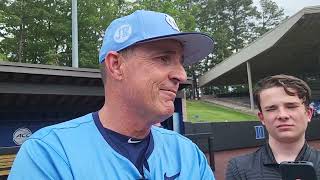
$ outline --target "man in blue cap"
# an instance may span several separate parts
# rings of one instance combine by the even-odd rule
[[[105,104],[98,112],[94,112],[70,121],[41,129],[29,138],[22,146],[12,167],[9,179],[124,179],[215,179],[204,155],[195,144],[186,138],[174,132],[153,126],[153,124],[159,123],[172,116],[174,109],[174,102],[179,85],[186,80],[186,73],[183,67],[184,64],[189,65],[204,58],[213,50],[213,40],[208,36],[201,33],[184,33],[180,32],[173,18],[167,14],[149,11],[139,10],[130,15],[114,20],[106,30],[99,56],[103,83],[105,88]]]

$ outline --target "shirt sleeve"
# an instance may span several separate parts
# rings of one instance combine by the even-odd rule
[[[207,159],[203,152],[197,147],[196,147],[199,154],[200,164],[200,172],[201,180],[215,180],[215,178],[211,168],[208,163]]]
[[[236,161],[235,159],[231,159],[228,163],[226,171],[225,178],[227,180],[241,180],[240,174],[239,174]]]
[[[66,160],[60,155],[48,144],[39,139],[29,139],[24,142],[19,151],[15,159],[9,175],[8,180],[36,179],[48,179],[52,180],[73,179],[70,167]]]

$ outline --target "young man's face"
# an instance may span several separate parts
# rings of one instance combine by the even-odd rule
[[[301,99],[299,99],[297,95],[293,96],[288,95],[282,87],[274,87],[267,89],[263,90],[260,94],[260,98],[261,112],[258,113],[259,118],[266,127],[269,133],[269,138],[279,142],[286,143],[296,142],[297,141],[305,138],[305,133],[307,126],[308,122],[310,122],[312,115],[312,108],[306,108]],[[291,91],[293,89],[288,89]]]
[[[128,102],[131,103],[133,108],[136,108],[136,112],[146,118],[153,118],[154,122],[153,123],[163,120],[171,116],[174,111],[174,102],[178,88],[180,83],[186,81],[186,73],[182,64],[183,59],[182,55],[183,51],[181,44],[174,40],[161,40],[137,45],[125,58],[125,68],[124,66],[126,88],[124,95]]]

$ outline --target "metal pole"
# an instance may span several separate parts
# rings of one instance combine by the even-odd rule
[[[253,93],[252,82],[251,73],[251,69],[250,64],[247,60],[246,64],[247,68],[248,84],[249,88],[250,100],[250,107],[252,111],[254,110],[254,106]]]
[[[209,137],[208,140],[209,157],[209,160],[210,166],[213,172],[214,170],[215,172],[215,163],[214,152],[213,147],[214,137]]]
[[[77,0],[72,0],[72,67],[74,67],[78,68],[78,30],[77,13]]]

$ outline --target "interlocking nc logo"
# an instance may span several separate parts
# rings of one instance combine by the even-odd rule
[[[115,42],[119,43],[126,42],[124,41],[128,40],[132,33],[132,29],[130,25],[128,24],[124,25],[123,25],[117,28],[115,32],[114,37],[113,37]]]
[[[167,15],[166,14],[165,18],[167,22],[171,27],[177,31],[180,31],[175,21],[171,16]]]

